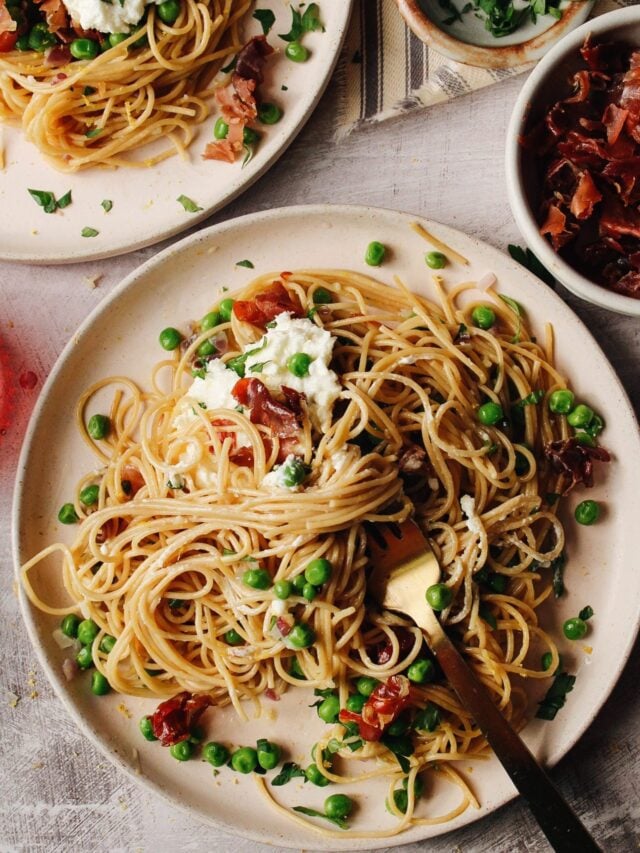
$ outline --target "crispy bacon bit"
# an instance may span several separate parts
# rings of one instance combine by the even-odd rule
[[[385,639],[376,644],[372,649],[367,649],[369,656],[374,663],[381,665],[388,663],[392,656],[393,652],[393,646],[390,640]],[[415,638],[413,634],[402,627],[398,627],[393,629],[399,644],[399,659],[401,660],[407,656],[413,648],[415,643]]]
[[[144,478],[139,470],[136,466],[129,464],[122,467],[122,481],[123,489],[129,497],[133,497],[145,484]],[[125,487],[124,483],[128,483],[129,485]]]
[[[263,328],[280,314],[286,312],[297,318],[304,317],[304,310],[297,298],[289,293],[281,282],[277,281],[250,300],[239,300],[234,303],[233,310],[235,317],[244,322]]]
[[[611,457],[607,450],[601,447],[591,447],[580,444],[576,438],[571,438],[548,443],[544,449],[545,455],[549,458],[555,470],[567,480],[567,484],[562,494],[566,495],[576,486],[581,484],[587,487],[593,487],[593,461],[609,462]]]
[[[255,378],[245,378],[239,380],[232,390],[232,395],[242,405],[250,408],[250,419],[252,423],[260,424],[269,428],[280,440],[278,461],[283,461],[297,444],[300,428],[299,415],[289,407],[273,398],[265,385],[259,380]]]
[[[401,472],[409,474],[426,473],[429,468],[429,462],[426,450],[422,447],[412,442],[407,442],[404,446],[399,456],[398,463]]]
[[[48,28],[53,33],[58,35],[60,31],[65,31],[71,29],[71,24],[67,10],[62,0],[43,0],[39,5],[39,10],[45,13],[45,17]],[[73,37],[77,37],[76,32]],[[65,38],[64,41],[70,40]]]
[[[163,746],[170,746],[188,739],[203,712],[213,703],[210,696],[203,694],[191,694],[185,691],[161,703],[152,715],[151,720],[153,732]]]
[[[264,693],[265,697],[273,701],[280,701],[280,696],[275,690],[271,688],[267,688]]]
[[[264,78],[263,71],[266,60],[269,55],[273,53],[273,49],[268,43],[265,36],[258,36],[253,38],[242,48],[237,57],[234,78],[236,77],[247,80],[253,80],[257,84],[261,84]]]
[[[572,76],[572,91],[548,107],[545,114],[522,141],[523,147],[539,160],[541,176],[540,233],[547,237],[555,250],[582,274],[603,286],[638,298],[637,277],[628,262],[629,257],[640,250],[640,52],[622,43],[593,44],[589,36],[580,51],[586,66]],[[610,241],[613,237],[620,246],[614,252]]]
[[[396,675],[390,677],[375,688],[365,704],[361,714],[342,709],[339,714],[340,722],[354,722],[358,724],[360,736],[366,741],[379,741],[385,730],[400,714],[410,704],[411,698],[410,681],[403,676]]]
[[[293,627],[293,621],[290,616],[288,619],[282,616],[278,617],[276,622],[276,626],[281,636],[286,637],[291,631]]]
[[[48,67],[59,67],[67,65],[71,60],[71,55],[70,48],[66,45],[58,44],[49,48],[45,52],[45,57],[44,64]],[[60,82],[66,78],[67,74],[56,74],[56,82]]]

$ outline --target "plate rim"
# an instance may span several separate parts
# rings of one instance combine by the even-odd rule
[[[0,260],[19,264],[69,266],[76,263],[91,262],[125,255],[157,244],[191,229],[225,208],[252,186],[284,155],[314,113],[332,78],[340,59],[347,36],[356,0],[339,0],[334,11],[342,13],[336,31],[335,50],[319,79],[307,108],[293,125],[283,141],[247,179],[233,184],[229,192],[211,206],[191,215],[182,223],[173,225],[145,238],[129,241],[117,247],[93,250],[91,241],[77,244],[81,251],[75,250],[70,258],[66,251],[33,254],[25,252],[6,251],[0,247]],[[111,170],[102,170],[105,176],[126,175],[128,171],[124,167]],[[172,161],[174,157],[170,157],[150,169],[155,170]],[[65,175],[51,166],[52,175]],[[178,223],[179,210],[174,219]],[[18,133],[22,134],[21,128],[17,128]],[[0,121],[0,130],[4,126]]]
[[[225,231],[243,228],[246,224],[264,220],[304,216],[340,215],[377,217],[406,224],[417,222],[447,239],[460,235],[475,245],[502,255],[509,260],[507,255],[489,243],[452,226],[403,211],[364,205],[313,204],[287,206],[244,215],[221,222],[186,237],[161,251],[129,273],[87,316],[72,334],[57,359],[41,391],[28,423],[16,470],[11,517],[11,545],[21,613],[31,643],[40,664],[56,695],[81,731],[103,755],[145,789],[159,795],[173,807],[207,825],[213,826],[232,835],[271,845],[277,843],[246,826],[241,828],[201,811],[187,802],[175,799],[159,782],[135,771],[119,752],[109,748],[109,738],[100,736],[72,701],[72,695],[61,675],[47,661],[44,649],[39,641],[35,610],[28,600],[20,580],[20,525],[23,484],[31,445],[40,415],[48,400],[50,390],[74,348],[76,340],[130,288],[153,268],[162,265],[171,255],[190,250]],[[628,633],[622,652],[610,669],[606,689],[580,725],[574,731],[568,742],[544,757],[544,767],[551,768],[564,758],[583,736],[609,698],[625,667],[640,631],[640,608],[636,614],[633,630]],[[518,796],[517,790],[507,788],[486,813],[478,815],[468,808],[457,823],[434,836],[408,839],[405,834],[368,840],[369,846],[365,848],[357,843],[363,839],[352,838],[352,846],[336,846],[336,850],[371,850],[413,843],[425,843],[432,837],[440,837],[468,826],[494,812]],[[634,437],[640,448],[640,424],[626,390],[613,366],[593,335],[580,318],[554,291],[548,290],[547,294],[557,311],[570,317],[587,337],[610,375],[611,387],[616,390],[632,417],[635,425]],[[310,833],[303,846],[310,850],[327,850],[321,836]],[[292,840],[279,838],[279,843],[289,849],[298,849],[299,845]],[[522,267],[522,275],[543,285],[532,273]]]

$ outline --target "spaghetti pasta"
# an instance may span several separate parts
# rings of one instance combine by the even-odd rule
[[[547,566],[563,553],[564,533],[555,509],[566,484],[544,453],[550,443],[570,439],[566,418],[552,413],[545,402],[567,383],[550,361],[551,331],[544,347],[532,337],[517,305],[489,291],[473,302],[473,281],[448,289],[439,281],[440,305],[410,291],[399,280],[394,288],[344,269],[261,275],[232,301],[228,296],[184,340],[181,348],[156,366],[148,391],[123,376],[97,382],[79,400],[77,424],[101,465],[78,484],[78,496],[90,484],[100,491],[95,507],[73,501],[80,526],[71,545],[52,545],[23,566],[22,581],[33,604],[52,615],[80,612],[99,627],[92,646],[94,664],[117,692],[145,697],[171,697],[179,691],[207,694],[215,705],[232,704],[241,719],[247,716],[246,705],[300,686],[333,692],[341,716],[314,748],[317,771],[332,782],[349,784],[382,775],[390,778],[389,809],[399,820],[393,830],[450,819],[477,801],[455,764],[487,753],[484,738],[432,661],[419,629],[400,616],[377,610],[367,598],[367,537],[372,525],[414,517],[431,540],[453,599],[440,616],[505,716],[519,729],[527,720],[528,702],[519,680],[548,678],[560,661],[555,643],[539,624],[538,609],[553,590]],[[413,786],[417,775],[437,767],[461,790],[460,806],[446,816],[426,815]],[[56,554],[71,604],[56,607],[38,595],[38,572]],[[112,393],[109,435],[91,440],[85,428],[96,394]],[[473,325],[472,312],[489,301],[494,320],[489,329]],[[489,401],[501,415],[484,424],[477,413]],[[365,678],[374,694],[358,699],[358,679]],[[395,798],[403,774],[407,785],[406,802]],[[291,358],[307,354],[306,373]],[[259,778],[261,793],[273,799],[269,784]],[[107,653],[101,644],[107,634],[116,639]],[[542,651],[550,657],[547,670],[539,664]],[[391,739],[386,726],[398,723]]]
[[[60,171],[75,171],[95,166],[119,166],[148,167],[188,148],[198,126],[210,113],[212,96],[216,87],[215,74],[242,48],[242,22],[252,0],[181,0],[177,18],[170,25],[160,18],[157,5],[150,5],[141,27],[118,38],[111,47],[108,35],[99,34],[104,51],[93,58],[53,63],[39,50],[0,52],[0,118],[20,125],[26,136]],[[155,142],[152,151],[146,147]]]

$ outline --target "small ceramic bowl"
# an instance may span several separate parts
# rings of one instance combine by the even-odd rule
[[[596,305],[624,314],[640,316],[640,300],[611,291],[591,281],[576,271],[556,253],[540,232],[536,214],[539,204],[539,182],[533,160],[522,147],[518,139],[537,122],[546,109],[558,99],[566,88],[566,82],[575,71],[584,66],[578,52],[588,34],[592,34],[595,40],[608,41],[622,40],[640,46],[640,5],[634,5],[605,14],[577,28],[554,46],[529,76],[517,99],[507,132],[506,153],[506,174],[508,198],[515,221],[524,239],[531,250],[555,277],[574,294]]]
[[[415,35],[438,52],[452,59],[469,65],[490,68],[504,68],[521,65],[540,59],[557,40],[587,19],[595,0],[579,0],[575,2],[564,2],[561,7],[563,14],[559,21],[548,15],[538,16],[536,23],[526,20],[513,34],[497,38],[486,30],[483,19],[470,11],[461,15],[459,20],[444,24],[451,13],[437,0],[396,0],[400,12],[408,25]],[[459,11],[464,8],[466,0],[453,0],[453,4]]]

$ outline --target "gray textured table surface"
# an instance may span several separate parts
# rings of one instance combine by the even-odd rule
[[[111,766],[77,730],[40,671],[22,623],[14,591],[10,538],[12,482],[27,419],[43,381],[76,326],[125,275],[158,250],[153,248],[110,260],[61,268],[0,265],[0,334],[9,348],[18,372],[33,370],[39,379],[36,389],[21,391],[19,416],[0,440],[0,730],[0,851],[233,851],[257,853],[274,849],[217,833],[141,789]],[[518,77],[464,99],[361,132],[335,147],[331,135],[335,94],[330,90],[293,146],[264,178],[212,221],[267,208],[302,202],[361,203],[406,210],[458,227],[503,249],[518,237],[506,200],[502,147],[508,116],[523,79]],[[637,646],[618,684],[586,735],[551,774],[607,852],[639,849],[640,801],[640,705],[638,698],[640,663]],[[442,851],[541,851],[548,848],[524,806],[515,801],[478,823],[430,842],[425,849]],[[636,410],[640,412],[640,384],[636,376],[640,350],[640,323],[631,318],[614,315],[577,301],[563,290],[562,294],[594,333],[622,378]],[[90,290],[85,277],[101,273],[98,288]],[[9,706],[10,692],[20,697],[16,707]],[[402,849],[417,852],[418,845]]]

